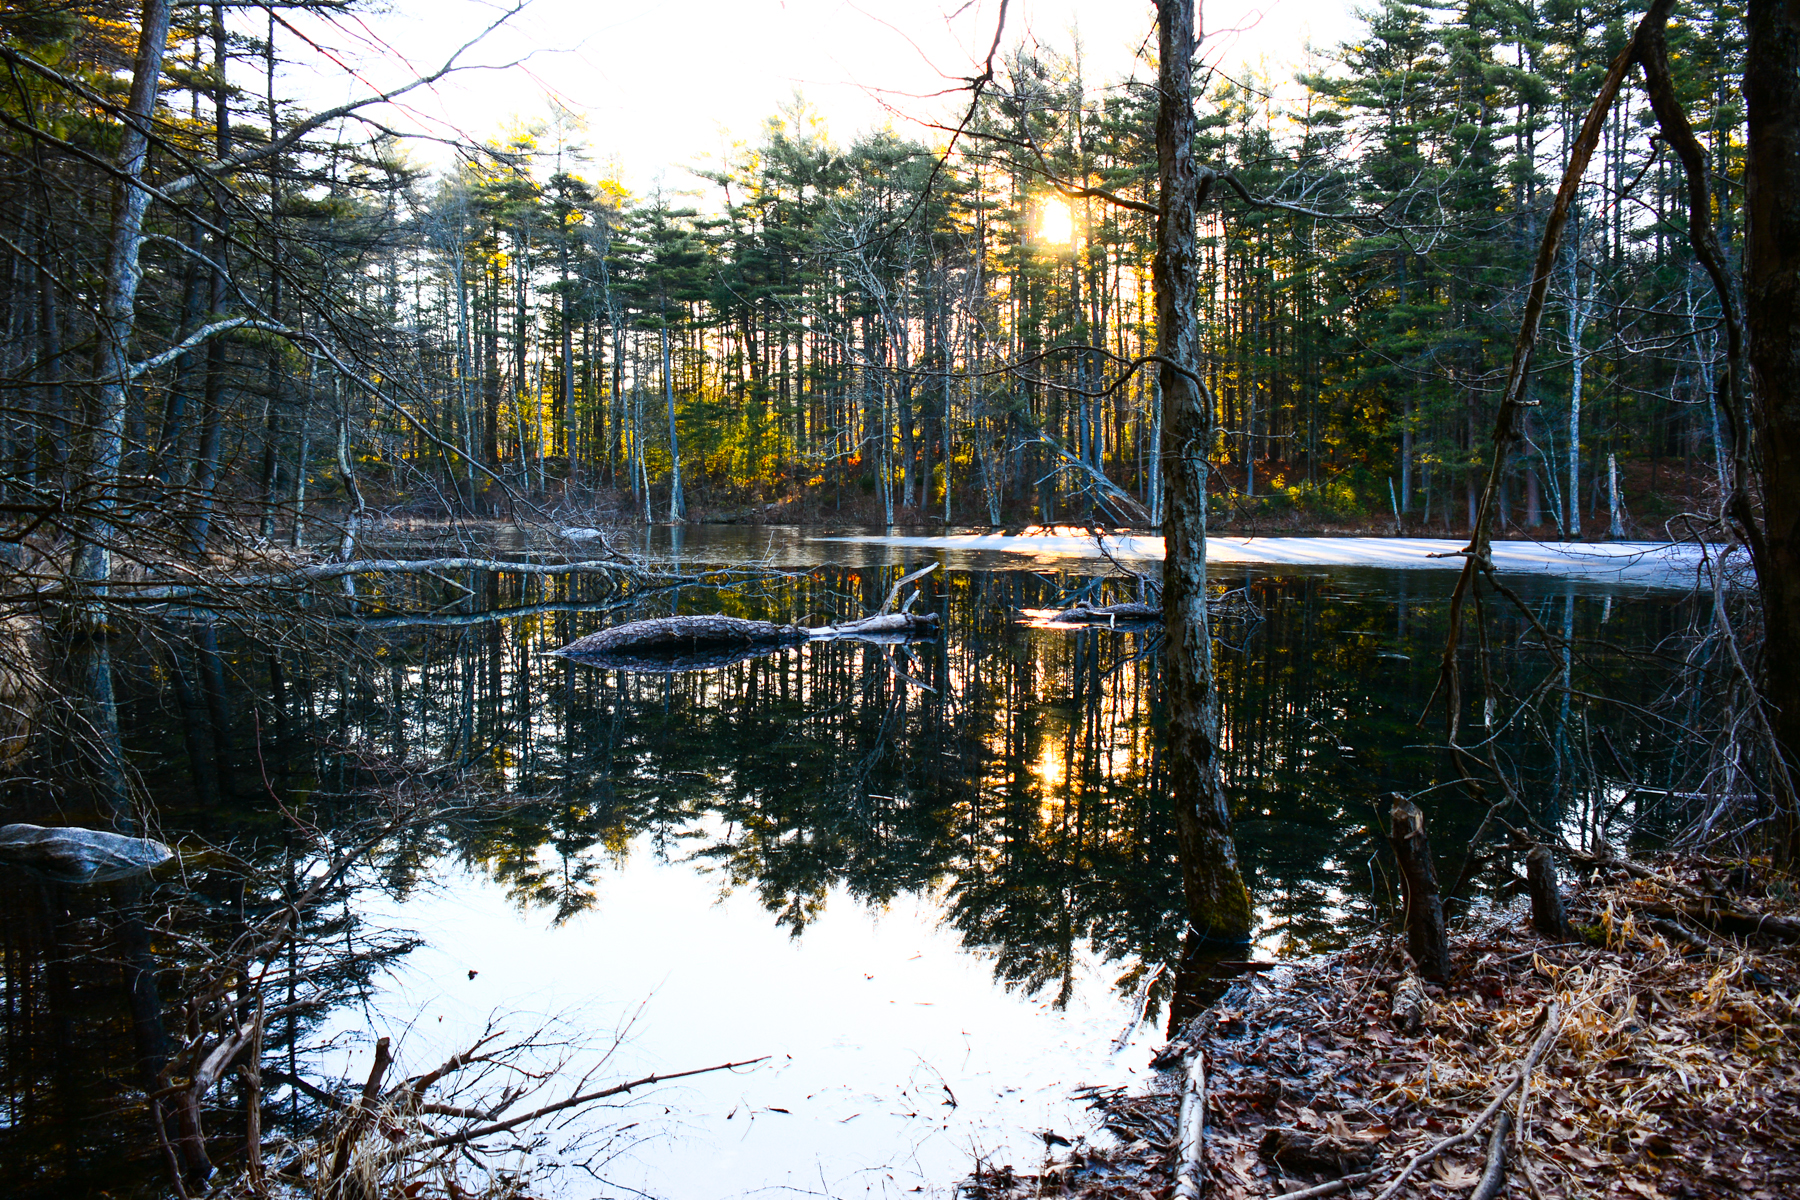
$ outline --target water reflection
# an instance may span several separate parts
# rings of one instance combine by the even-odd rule
[[[594,908],[634,854],[711,868],[725,888],[753,894],[772,922],[800,941],[830,902],[881,906],[921,896],[1005,984],[1067,1002],[1083,962],[1102,961],[1125,996],[1177,958],[1185,922],[1157,738],[1159,665],[1148,631],[1032,628],[1019,611],[1055,607],[1092,582],[1076,574],[961,570],[927,580],[926,602],[941,614],[942,638],[908,648],[821,642],[694,673],[656,675],[592,669],[546,653],[617,618],[577,583],[470,580],[472,598],[444,589],[444,619],[341,622],[303,646],[276,647],[188,624],[121,656],[125,746],[170,839],[189,832],[234,849],[249,871],[197,871],[164,887],[201,893],[220,912],[281,902],[287,808],[328,829],[359,818],[368,793],[455,763],[470,768],[485,802],[387,849],[366,885],[400,897],[447,858],[499,882],[512,903],[560,924]],[[1263,949],[1293,957],[1331,945],[1376,916],[1387,898],[1376,858],[1375,816],[1388,792],[1427,789],[1447,766],[1416,721],[1426,704],[1445,630],[1443,590],[1432,577],[1356,573],[1243,576],[1259,618],[1227,625],[1218,661],[1225,777]],[[103,898],[1,873],[7,1005],[0,1055],[10,1121],[0,1132],[0,1183],[14,1192],[117,1159],[99,1135],[133,1071],[127,956]],[[1547,822],[1595,803],[1564,765],[1615,714],[1578,698],[1583,690],[1649,704],[1662,686],[1655,674],[1600,652],[1568,663],[1533,646],[1525,619],[1504,618],[1488,632],[1500,655],[1490,686],[1525,694],[1550,676],[1559,686],[1525,719],[1489,730]],[[632,610],[631,617],[707,611],[781,622],[870,612],[907,564],[830,568],[737,594],[685,587]],[[1536,582],[1524,590],[1544,624],[1631,645],[1654,645],[1681,620],[1680,602]],[[1424,797],[1447,879],[1480,815],[1454,790]],[[1673,762],[1679,748],[1634,725],[1618,735],[1638,763]],[[318,935],[342,937],[358,903],[349,893]],[[1479,726],[1500,711],[1475,687],[1466,721]],[[24,1139],[47,1128],[69,1132],[54,1153]],[[1149,997],[1152,1011],[1167,1001],[1174,973],[1161,972]],[[44,795],[16,788],[15,818]],[[283,1036],[301,1046],[307,1023],[296,1017]]]
[[[286,789],[322,788],[355,755],[459,761],[488,769],[506,806],[451,836],[456,853],[506,882],[518,903],[546,907],[560,920],[591,906],[611,860],[642,836],[659,853],[717,865],[733,886],[754,889],[776,921],[798,935],[836,885],[870,905],[943,883],[952,919],[972,945],[994,950],[999,978],[1029,987],[1064,986],[1071,945],[1088,941],[1114,962],[1167,961],[1181,929],[1156,734],[1159,658],[1145,652],[1155,631],[1029,628],[1017,614],[1058,604],[1085,581],[1024,572],[953,572],[929,584],[946,635],[906,649],[835,642],[803,646],[705,671],[661,675],[594,669],[544,655],[612,617],[549,609],[537,588],[485,597],[488,608],[539,607],[503,621],[346,632],[338,649],[259,658],[242,650],[232,664],[267,715]],[[1436,784],[1444,763],[1416,723],[1428,700],[1445,625],[1440,590],[1397,572],[1351,579],[1249,574],[1240,581],[1262,618],[1224,626],[1219,668],[1226,785],[1234,803],[1241,851],[1271,949],[1289,956],[1330,944],[1372,911],[1371,826],[1384,795]],[[832,568],[747,595],[685,588],[632,615],[717,611],[755,619],[786,620],[869,611],[883,596],[897,568]],[[1622,602],[1553,582],[1532,595],[1543,619],[1574,628],[1610,619],[1613,639],[1651,644],[1676,620],[1678,604],[1654,597]],[[1523,618],[1490,631],[1505,653],[1492,687],[1522,692],[1568,665],[1531,647]],[[1517,722],[1494,733],[1539,801],[1554,803],[1565,781],[1536,728]],[[1462,798],[1437,808],[1435,841],[1450,856],[1474,823]],[[194,780],[207,777],[208,747],[252,736],[241,719],[187,741]],[[1604,689],[1623,700],[1649,701],[1659,681],[1620,663]],[[1561,689],[1546,715],[1567,743],[1569,691]],[[1467,721],[1484,723],[1491,697],[1476,693]],[[183,702],[181,729],[194,730],[199,706]],[[1581,670],[1606,676],[1608,660],[1588,658]],[[163,738],[166,725],[146,720],[139,733]]]

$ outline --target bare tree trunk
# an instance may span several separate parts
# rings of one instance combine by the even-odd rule
[[[155,474],[160,484],[167,486],[175,475],[175,460],[179,458],[186,429],[187,411],[199,356],[192,351],[179,357],[174,381],[168,392],[163,420],[153,461]],[[209,272],[198,263],[190,260],[184,267],[185,281],[178,338],[185,339],[201,324]],[[191,217],[189,225],[189,239],[192,250],[197,254],[203,253],[206,244],[201,223]]]
[[[1237,863],[1218,760],[1218,717],[1206,596],[1206,477],[1213,436],[1213,408],[1198,373],[1196,223],[1205,188],[1193,156],[1192,60],[1197,44],[1195,0],[1159,0],[1160,101],[1156,132],[1159,166],[1159,211],[1154,276],[1163,421],[1159,452],[1165,481],[1163,601],[1167,635],[1168,763],[1186,901],[1192,926],[1201,936],[1233,941],[1247,937],[1251,927],[1250,900]]]
[[[1580,438],[1585,359],[1582,343],[1592,301],[1591,289],[1587,298],[1582,295],[1579,274],[1579,233],[1580,211],[1577,207],[1570,215],[1568,337],[1572,362],[1569,421],[1567,515],[1565,526],[1566,537],[1573,541],[1580,536],[1579,490],[1580,478]]]
[[[1755,416],[1761,452],[1764,546],[1756,564],[1765,622],[1765,697],[1791,782],[1783,797],[1787,855],[1800,858],[1800,815],[1795,812],[1791,780],[1800,766],[1800,0],[1750,0],[1746,18],[1747,50],[1744,84],[1748,120],[1747,221],[1744,262],[1748,354],[1757,402]]]
[[[90,442],[89,481],[95,490],[89,519],[76,548],[72,574],[96,599],[106,596],[111,570],[112,513],[117,510],[129,389],[129,348],[135,323],[142,227],[150,195],[140,184],[148,157],[150,121],[156,106],[162,60],[170,32],[171,0],[146,0],[117,164],[117,180],[97,332],[95,375],[99,382],[97,416]],[[79,735],[102,801],[111,809],[115,826],[127,833],[135,828],[125,773],[110,659],[102,615],[96,607],[79,615],[88,639],[71,658],[77,704],[85,729]]]
[[[338,554],[339,561],[352,561],[366,510],[365,500],[352,461],[349,432],[350,416],[348,399],[343,395],[341,374],[333,373],[333,390],[337,420],[337,461],[350,502],[350,509],[345,518]],[[355,597],[354,577],[345,576],[343,584],[346,595]]]
[[[129,347],[135,322],[142,226],[150,195],[140,184],[148,157],[150,121],[155,109],[171,16],[171,0],[145,0],[131,89],[118,156],[114,205],[99,316],[95,369],[99,390],[90,466],[96,494],[91,506],[95,512],[75,559],[75,575],[103,595],[111,568],[111,553],[105,544],[113,534],[109,516],[116,509],[128,393]]]
[[[39,263],[39,309],[38,328],[41,341],[43,396],[43,411],[47,414],[51,464],[59,467],[66,462],[68,433],[65,417],[61,357],[62,353],[60,313],[56,297],[56,284],[44,262]],[[42,256],[47,259],[47,249]]]
[[[682,484],[680,454],[672,373],[672,358],[665,312],[665,320],[661,330],[661,344],[663,384],[667,413],[671,460],[671,489],[669,511],[670,522],[681,522],[685,517],[685,503]]]
[[[221,450],[223,382],[226,363],[226,346],[223,338],[214,338],[208,343],[202,397],[202,412],[192,480],[196,495],[194,514],[188,524],[189,549],[197,556],[204,555],[208,539]],[[220,161],[229,155],[231,138],[229,113],[228,52],[222,2],[215,0],[211,7],[210,33],[213,43],[214,71],[214,149]],[[226,303],[226,281],[222,270],[210,269],[210,319],[218,320]],[[213,212],[216,231],[210,241],[213,263],[223,263],[226,248],[225,219],[216,204]]]

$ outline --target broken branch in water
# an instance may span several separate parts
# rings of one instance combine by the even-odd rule
[[[661,1075],[654,1074],[602,1089],[578,1094],[518,1116],[454,1134],[444,1135],[410,1148],[411,1153],[421,1153],[442,1148],[466,1145],[476,1140],[504,1132],[535,1120],[585,1104],[619,1095],[658,1083],[753,1065],[767,1060],[768,1055],[754,1059],[720,1064],[708,1067]]]
[[[885,601],[877,611],[877,615],[889,613],[894,607],[904,586],[928,575],[937,570],[940,564],[935,561],[920,569],[902,576],[892,587]]]
[[[704,575],[677,577],[635,564],[606,560],[585,560],[561,563],[542,563],[474,557],[450,557],[429,559],[377,559],[320,563],[262,574],[210,579],[193,572],[194,583],[135,586],[129,581],[115,582],[116,599],[155,603],[199,599],[214,591],[252,587],[260,589],[296,588],[309,584],[362,575],[428,575],[463,570],[541,576],[594,575],[616,580],[662,584],[704,582]]]
[[[613,655],[700,653],[706,651],[784,647],[815,641],[882,635],[931,635],[937,631],[938,614],[885,613],[839,624],[812,628],[710,614],[656,618],[630,622],[593,632],[550,653],[577,659],[597,659]]]
[[[1163,611],[1160,605],[1132,602],[1096,606],[1080,600],[1076,605],[1048,618],[1051,623],[1102,625],[1113,627],[1120,625],[1138,625],[1159,622],[1163,619]]]

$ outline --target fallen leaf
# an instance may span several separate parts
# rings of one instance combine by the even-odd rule
[[[1479,1182],[1482,1173],[1439,1161],[1436,1167],[1436,1178],[1448,1188],[1468,1188]]]

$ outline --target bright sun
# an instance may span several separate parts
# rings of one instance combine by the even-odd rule
[[[1073,239],[1073,219],[1071,211],[1066,202],[1059,198],[1051,197],[1044,202],[1042,215],[1041,236],[1045,242],[1057,245],[1068,245]]]

